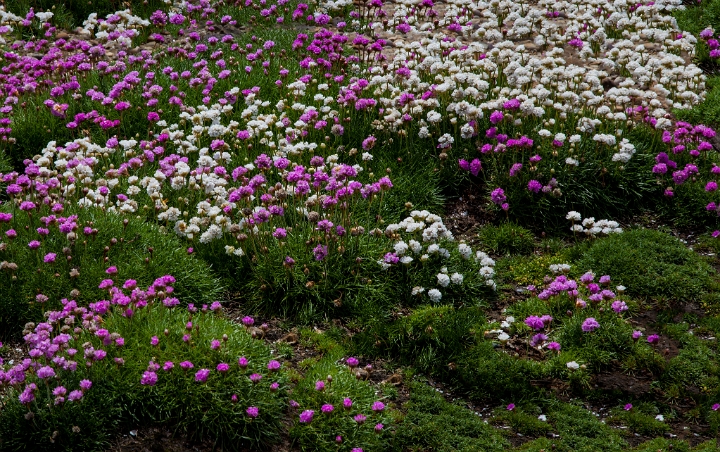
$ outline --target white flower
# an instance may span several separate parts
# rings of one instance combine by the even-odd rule
[[[414,296],[422,294],[425,290],[425,288],[420,286],[416,286],[411,290],[411,294]]]
[[[458,251],[464,259],[469,259],[472,254],[472,250],[471,247],[466,244],[462,243],[458,245]]]
[[[575,221],[580,221],[582,218],[580,213],[575,211],[569,211],[565,219]]]
[[[664,416],[662,414],[658,414],[655,418],[656,420],[660,422],[664,422]]]
[[[485,278],[491,278],[494,274],[494,270],[492,267],[488,266],[484,266],[479,270],[479,274]]]
[[[413,258],[409,256],[402,256],[404,257],[400,258],[400,263],[407,265],[409,265],[413,260]]]
[[[546,415],[542,415],[542,414],[538,416],[538,420],[543,421],[541,422],[546,422],[547,420],[547,419]]]
[[[456,272],[457,273],[453,273],[450,278],[453,284],[459,285],[463,283],[463,279],[464,279],[463,275]]]
[[[497,335],[497,339],[501,341],[502,342],[506,342],[511,337],[507,334],[508,333],[502,332]]]
[[[438,273],[437,276],[438,284],[443,287],[447,287],[449,285],[450,281],[450,277],[447,275],[443,273]]]
[[[575,370],[579,369],[579,367],[580,367],[578,363],[574,361],[571,361],[566,364],[566,365],[568,369]]]
[[[441,292],[436,289],[432,289],[427,292],[429,297],[433,302],[437,302],[441,300],[442,296]]]
[[[395,253],[399,256],[403,256],[408,249],[409,248],[407,244],[403,241],[399,241],[401,242],[397,242],[394,246]]]

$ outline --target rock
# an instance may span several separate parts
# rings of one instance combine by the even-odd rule
[[[56,34],[56,38],[59,39],[64,39],[66,40],[70,38],[70,36],[68,33],[64,32],[60,32]]]
[[[249,327],[247,330],[251,335],[254,338],[260,338],[264,337],[265,333],[263,330],[257,327]]]
[[[296,344],[299,340],[299,338],[297,334],[293,332],[290,332],[276,341],[276,342],[281,343],[286,343],[290,345],[292,345]]]
[[[355,370],[355,375],[356,379],[361,380],[367,380],[369,377],[369,372],[364,369],[360,368],[359,368]]]

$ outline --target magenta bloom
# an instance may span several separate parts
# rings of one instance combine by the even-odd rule
[[[334,411],[334,406],[330,404],[324,404],[323,406],[322,404],[321,411],[324,413],[328,414]]]
[[[531,347],[535,347],[542,344],[543,343],[548,339],[546,335],[541,333],[534,335],[530,342]]]
[[[324,391],[325,389],[325,383],[322,381],[317,381],[315,385],[316,392],[317,391]]]
[[[515,409],[515,405],[514,403],[510,403],[507,407],[508,412],[509,411],[513,411]]]
[[[159,338],[157,336],[153,336],[152,338],[151,336],[151,340],[150,342],[152,346],[157,346],[159,343]]]
[[[347,365],[352,368],[357,367],[359,364],[359,362],[357,358],[353,357],[349,357],[346,361]]]
[[[257,383],[262,379],[262,375],[256,373],[249,375],[249,379],[254,383]]]
[[[299,419],[300,423],[310,423],[312,420],[314,415],[314,411],[312,410],[305,410],[300,414]]]
[[[617,300],[612,303],[611,307],[612,307],[613,311],[619,314],[620,313],[628,310],[628,308],[625,302],[623,301]]]
[[[633,407],[634,406],[630,403],[629,403],[625,405],[624,408],[625,411],[630,411]]]
[[[28,242],[28,247],[33,250],[38,249],[41,245],[41,243],[39,241],[35,240]]]
[[[254,324],[254,320],[252,317],[248,316],[247,316],[242,319],[242,321],[243,325],[248,326],[248,327],[253,325]]]
[[[504,115],[501,111],[495,110],[490,116],[490,122],[495,125],[502,121],[504,119]]]
[[[154,386],[157,382],[158,378],[156,373],[151,371],[145,371],[142,376],[140,383],[143,385]]]
[[[218,372],[224,373],[228,371],[229,371],[229,365],[226,363],[219,363],[216,368]]]
[[[195,375],[195,381],[205,383],[207,380],[210,374],[210,370],[208,369],[203,369],[205,368],[198,370]]]
[[[591,332],[595,330],[600,327],[599,323],[593,318],[586,318],[582,325],[582,330],[585,332]]]
[[[243,369],[247,368],[248,364],[248,359],[243,356],[238,359],[238,365]]]
[[[354,420],[359,424],[363,424],[366,420],[367,418],[365,415],[361,414],[358,414],[354,416]]]
[[[73,390],[68,396],[68,401],[75,401],[80,400],[83,396],[83,395],[82,391],[78,390]]]
[[[55,372],[53,368],[49,366],[45,366],[38,369],[37,374],[38,378],[45,379],[51,378],[55,376]]]
[[[526,318],[524,323],[529,327],[537,331],[541,330],[545,326],[543,321],[540,317],[536,316],[530,316]]]
[[[92,383],[90,380],[84,379],[80,381],[79,385],[81,390],[84,392],[88,390],[92,387]]]
[[[716,411],[720,410],[720,404],[718,403],[714,403],[716,404],[712,405],[711,409],[714,411]]]
[[[371,409],[375,412],[380,412],[384,410],[385,408],[385,404],[379,401],[375,401],[377,402],[374,402]]]
[[[343,403],[343,407],[348,410],[352,408],[353,403],[351,399],[349,398],[344,398]]]
[[[256,418],[259,414],[259,409],[256,407],[250,406],[252,407],[248,407],[246,411],[247,415],[251,418]]]
[[[653,334],[647,337],[647,342],[653,345],[657,344],[658,343],[660,338],[659,335],[655,334]]]
[[[272,371],[276,371],[280,369],[281,365],[278,361],[274,360],[270,360],[272,361],[269,361],[267,366],[268,370]]]
[[[192,362],[188,361],[184,361],[179,364],[182,369],[184,370],[188,370],[193,368],[194,366]]]
[[[502,205],[507,199],[507,198],[503,189],[501,188],[497,188],[491,192],[491,201],[497,205]]]
[[[174,366],[173,362],[169,361],[168,361],[164,363],[163,367],[162,367],[164,371],[168,372],[174,368]]]
[[[546,347],[551,350],[558,352],[561,350],[561,347],[559,343],[555,342],[549,342]]]
[[[641,337],[643,336],[642,332],[635,330],[637,331],[633,331],[632,335],[632,339],[635,341],[636,341]]]
[[[528,190],[533,193],[539,193],[543,186],[542,185],[539,181],[535,180],[530,180],[528,183]]]

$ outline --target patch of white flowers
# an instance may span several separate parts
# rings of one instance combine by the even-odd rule
[[[482,251],[474,251],[471,246],[462,242],[456,244],[452,234],[444,224],[441,217],[424,210],[420,211],[411,211],[410,216],[397,223],[388,225],[384,232],[386,237],[391,237],[395,241],[390,252],[382,259],[378,260],[378,264],[386,270],[398,265],[409,266],[418,262],[422,264],[439,261],[443,265],[430,284],[436,287],[428,288],[421,286],[417,286],[412,289],[411,294],[417,296],[427,295],[431,301],[438,302],[442,300],[444,290],[462,286],[467,278],[460,271],[450,271],[447,267],[453,265],[452,254],[459,257],[461,261],[476,267],[477,275],[481,278],[485,285],[495,290],[494,272],[495,261]]]
[[[582,233],[589,237],[605,236],[613,234],[622,233],[623,230],[616,221],[604,219],[597,220],[593,217],[590,217],[583,219],[579,212],[572,211],[567,214],[566,219],[572,221],[571,231],[577,233]]]

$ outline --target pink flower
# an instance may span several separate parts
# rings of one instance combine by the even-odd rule
[[[515,409],[515,405],[514,403],[510,403],[507,407],[508,412],[509,411],[513,411]]]
[[[259,413],[259,409],[256,407],[250,406],[252,407],[248,407],[246,411],[247,415],[251,418],[255,418],[258,417]]]
[[[595,330],[600,327],[599,323],[593,318],[586,318],[581,327],[584,332],[591,332]]]
[[[312,420],[314,415],[314,411],[312,410],[305,410],[300,414],[299,418],[299,422],[302,423],[310,423]]]
[[[633,407],[634,406],[630,403],[629,403],[625,405],[624,408],[625,411],[630,411]]]
[[[195,375],[195,381],[205,383],[207,380],[210,374],[210,370],[208,369],[203,369],[205,368],[198,370]]]
[[[143,385],[154,386],[157,382],[158,378],[156,373],[151,371],[145,371],[142,376],[140,383]]]

